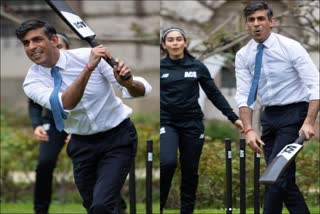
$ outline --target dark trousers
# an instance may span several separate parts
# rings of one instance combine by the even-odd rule
[[[181,206],[180,213],[186,214],[193,213],[196,197],[196,191],[198,183],[198,167],[204,141],[204,134],[203,136],[204,127],[201,120],[195,120],[197,121],[177,122],[173,125],[161,125],[160,138],[160,208],[162,212],[165,205],[169,192],[172,180],[177,164],[177,154],[179,148],[179,159],[181,167],[181,185],[180,189],[181,195]]]
[[[34,209],[37,214],[44,214],[48,213],[49,206],[51,201],[52,187],[53,172],[56,165],[57,158],[65,143],[65,140],[68,134],[64,132],[59,132],[55,127],[54,123],[50,123],[50,128],[47,132],[49,138],[49,142],[43,142],[40,144],[38,161],[36,169],[36,177],[34,193]]]
[[[302,125],[307,113],[308,107],[308,103],[303,102],[303,103],[292,104],[284,106],[280,106],[266,107],[261,116],[261,123],[263,130],[261,139],[265,142],[264,151],[265,158],[267,165],[271,162],[274,157],[288,144],[292,143],[298,136],[298,132]],[[282,213],[283,203],[284,203],[291,214],[295,213],[298,214],[306,214],[310,213],[303,197],[296,183],[295,173],[296,171],[296,163],[293,161],[276,183],[272,185],[266,186],[264,204],[264,214],[278,214]]]
[[[108,131],[86,136],[72,135],[71,140],[67,148],[68,155],[72,158],[75,182],[83,200],[83,205],[86,209],[88,214],[102,214],[117,213],[116,209],[117,201],[120,195],[120,190],[124,183],[136,153],[137,139],[137,135],[136,130],[130,119],[127,119],[116,127]]]

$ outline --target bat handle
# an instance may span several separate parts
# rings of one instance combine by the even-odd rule
[[[115,60],[112,56],[111,58],[104,58],[107,63],[113,68],[114,66],[118,66],[118,62],[116,61]],[[131,76],[131,72],[130,72],[125,75],[124,76],[120,75],[119,75],[122,80],[126,80],[130,79],[132,75]]]
[[[96,36],[93,36],[89,37],[85,38],[85,39],[89,44],[91,47],[95,47],[100,45],[95,39],[94,37]]]
[[[95,40],[94,35],[93,37],[89,37],[86,39],[88,43],[89,43],[91,47],[95,47],[101,45]],[[112,57],[110,58],[104,58],[107,63],[113,68],[114,66],[118,66],[118,62]],[[122,80],[127,80],[131,78],[131,73],[127,73],[125,76],[121,76],[120,74],[120,76]]]
[[[305,134],[302,133],[295,141],[294,143],[301,144],[302,145],[305,139]]]

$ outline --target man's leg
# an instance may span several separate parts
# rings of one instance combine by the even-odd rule
[[[92,203],[94,184],[95,186],[97,176],[96,171],[98,160],[97,153],[96,155],[96,150],[98,150],[96,142],[90,142],[85,138],[79,137],[73,134],[67,148],[67,153],[72,160],[73,164],[73,171],[75,183],[81,196],[83,201],[82,203],[88,213]]]
[[[194,208],[196,199],[196,192],[198,184],[198,168],[203,145],[204,141],[204,128],[201,120],[197,121],[192,121],[185,125],[184,129],[178,130],[181,137],[179,144],[180,157],[181,169],[181,207],[180,214],[189,214],[193,213]]]
[[[175,129],[175,128],[168,126],[161,126],[160,137],[160,211],[161,213],[163,209],[167,200],[171,185],[172,180],[175,170],[177,166],[177,151],[178,147],[179,137]]]
[[[263,148],[264,152],[264,156],[266,164],[268,165],[272,159],[272,154],[274,146],[275,140],[275,136],[276,132],[275,127],[272,126],[273,122],[274,121],[270,120],[270,116],[268,114],[268,117],[264,117],[264,112],[262,115],[262,119],[261,123],[263,128],[261,138],[265,144]],[[264,212],[262,212],[266,214],[268,213],[272,213],[277,214],[282,213],[283,203],[283,197],[281,189],[275,188],[271,188],[268,184],[265,188],[264,199]]]
[[[37,165],[36,170],[36,177],[34,193],[34,207],[35,213],[40,214],[47,214],[51,200],[53,171],[56,165],[56,162],[59,154],[64,145],[64,141],[67,135],[65,132],[58,132],[52,124],[49,131],[48,129],[49,142],[41,142],[39,149],[39,156]]]
[[[275,214],[278,213],[282,213],[282,203],[284,202],[291,213],[310,213],[305,203],[303,196],[295,182],[296,165],[294,160],[275,184],[266,187],[265,209],[265,213]],[[293,142],[298,136],[298,131],[294,134],[290,135],[288,131],[288,126],[284,129],[279,129],[279,130],[275,139],[272,153],[269,159],[272,160],[282,149],[286,145]]]
[[[119,198],[121,189],[129,172],[136,153],[137,141],[137,134],[134,125],[129,120],[124,122],[121,126],[107,134],[99,145],[99,152],[97,151],[99,159],[96,172],[97,172],[97,177],[93,192],[93,198],[89,214],[101,214],[116,213],[116,207],[118,198]]]
[[[292,143],[298,136],[298,132],[304,120],[308,106],[302,105],[298,105],[296,106],[291,106],[287,109],[283,108],[276,109],[272,111],[265,111],[262,118],[262,125],[264,128],[262,139],[266,144],[264,148],[265,156],[268,165],[276,155],[288,144]],[[266,187],[264,213],[276,214],[282,212],[282,203],[284,202],[291,213],[309,213],[307,206],[301,193],[295,182],[295,162],[293,161],[275,184]],[[269,119],[270,126],[264,126]]]

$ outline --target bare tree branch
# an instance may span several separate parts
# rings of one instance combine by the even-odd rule
[[[214,55],[221,53],[229,49],[238,44],[249,37],[249,35],[247,34],[245,35],[244,35],[237,39],[221,47],[218,47],[213,51],[209,53],[205,53],[201,55],[200,55],[199,59],[202,60]]]
[[[16,16],[16,15],[12,13],[12,10],[10,13],[10,10],[6,9],[5,6],[1,5],[1,16],[17,24],[21,23],[22,21],[22,19],[21,18]]]

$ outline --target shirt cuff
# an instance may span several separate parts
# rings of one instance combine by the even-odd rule
[[[137,77],[133,76],[133,80],[141,82],[144,86],[145,88],[145,92],[144,96],[146,96],[150,94],[152,90],[152,88],[150,84],[143,78],[141,77]],[[126,99],[137,98],[132,96],[131,96],[127,89],[123,87],[122,92],[122,96],[125,100]]]
[[[70,110],[67,110],[63,108],[62,101],[62,93],[60,93],[58,94],[59,102],[60,104],[65,113],[66,113],[66,114],[68,118],[70,114]]]
[[[316,93],[311,93],[309,99],[310,100],[319,100],[320,98],[320,93],[319,95],[320,92],[314,92]]]
[[[256,100],[252,105],[248,106],[246,102],[247,101],[243,101],[241,102],[237,102],[237,106],[238,108],[245,107],[251,108],[253,111],[254,108]]]
[[[133,81],[134,80],[141,82],[144,86],[145,88],[145,92],[144,96],[146,96],[150,94],[152,90],[152,86],[142,77],[133,77]]]

